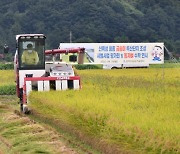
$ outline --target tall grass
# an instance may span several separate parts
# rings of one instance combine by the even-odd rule
[[[180,91],[180,73],[179,68],[174,68],[158,69],[153,68],[149,69],[134,69],[112,70],[90,70],[78,71],[83,81],[83,89],[79,91],[73,91],[73,90],[57,92],[56,91],[39,93],[35,92],[31,93],[30,98],[30,102],[31,108],[42,114],[44,116],[56,121],[55,123],[57,125],[67,124],[67,126],[74,128],[79,137],[84,139],[95,147],[101,149],[103,152],[108,153],[124,151],[145,152],[157,152],[178,153],[180,149],[180,129],[179,125],[180,113],[179,115],[180,101],[179,97]],[[61,124],[57,122],[59,120]],[[89,141],[87,138],[89,135]]]

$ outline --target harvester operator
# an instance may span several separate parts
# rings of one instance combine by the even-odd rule
[[[21,58],[22,62],[22,64],[29,65],[37,65],[39,61],[39,57],[36,51],[32,49],[34,48],[33,47],[32,44],[28,44],[27,46],[27,50],[24,50],[24,51]]]

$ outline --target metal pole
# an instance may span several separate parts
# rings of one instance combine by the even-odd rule
[[[70,43],[72,43],[72,32],[70,30]]]

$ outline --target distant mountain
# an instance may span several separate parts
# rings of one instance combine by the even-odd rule
[[[90,0],[27,0],[24,1],[20,0],[0,0],[0,46],[3,46],[6,42],[13,51],[15,48],[15,35],[23,33],[44,33],[47,37],[47,48],[57,48],[60,42],[69,42],[69,38],[70,30],[72,33],[72,41],[75,42],[165,42],[167,47],[176,54],[180,53],[180,0],[102,0],[98,1]]]

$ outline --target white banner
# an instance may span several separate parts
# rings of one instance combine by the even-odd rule
[[[86,49],[86,53],[93,59],[94,59],[94,63],[105,64],[131,64],[136,63],[156,64],[160,64],[164,63],[164,43],[60,43],[60,48],[66,48],[83,47]]]

